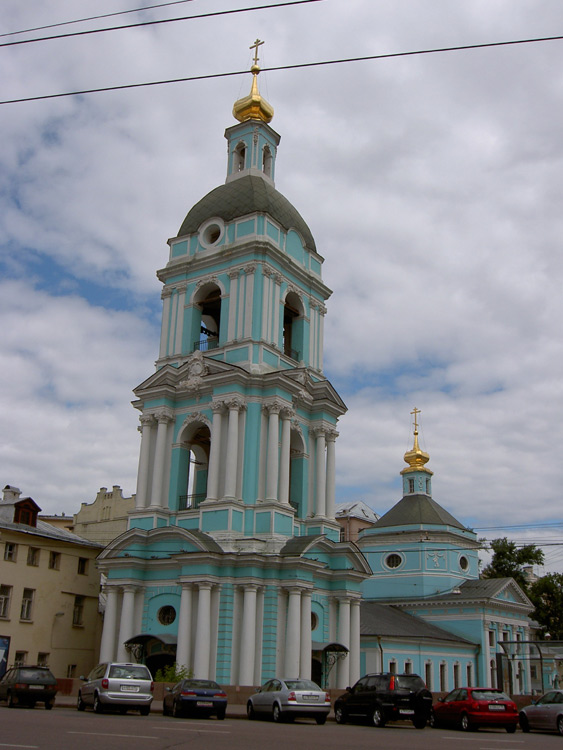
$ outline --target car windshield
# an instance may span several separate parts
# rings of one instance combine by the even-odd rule
[[[118,666],[110,666],[109,678],[132,679],[150,680],[151,678],[146,667],[133,665],[129,666],[124,665]]]
[[[55,680],[49,671],[45,670],[37,669],[21,669],[18,676],[18,679],[24,681],[29,681],[54,682]]]
[[[220,689],[219,685],[214,681],[206,680],[190,679],[183,682],[183,688],[218,689]]]
[[[297,680],[286,680],[285,682],[288,689],[293,690],[309,690],[320,691],[321,689],[317,684],[309,680],[301,679]]]
[[[489,701],[494,700],[510,700],[510,698],[503,692],[499,690],[484,689],[482,690],[473,690],[472,695],[473,699],[478,700],[485,700]]]
[[[423,681],[418,675],[401,675],[399,676],[395,676],[395,688],[407,689],[412,690],[417,690],[426,686]]]

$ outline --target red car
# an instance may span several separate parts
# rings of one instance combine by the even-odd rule
[[[465,731],[475,730],[481,727],[492,727],[505,728],[507,732],[514,733],[518,724],[518,712],[516,704],[502,691],[494,688],[466,687],[453,690],[446,696],[433,705],[430,723],[432,727],[454,725]]]

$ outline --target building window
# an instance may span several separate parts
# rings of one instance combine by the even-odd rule
[[[12,587],[7,585],[0,585],[0,618],[9,618],[9,612],[10,602]]]
[[[23,593],[20,616],[20,619],[26,621],[32,621],[33,603],[34,595],[35,591],[32,589],[24,588]]]
[[[319,619],[318,615],[314,612],[311,612],[311,630],[314,631],[318,627],[319,623]]]
[[[412,664],[410,661],[406,661],[404,664],[404,674],[411,674],[412,672]]]
[[[536,665],[531,665],[530,669],[530,673],[531,679],[536,680],[538,676],[538,672],[537,667]]]
[[[494,648],[496,643],[495,638],[495,631],[493,630],[489,630],[488,633],[489,642],[489,646],[490,648]]]
[[[510,640],[510,632],[506,630],[504,630],[502,634],[502,639],[503,641],[507,641]]]
[[[67,675],[66,673],[67,678],[74,678],[76,675],[77,664],[70,664],[68,665],[67,666]]]
[[[83,596],[77,595],[74,600],[73,615],[73,626],[82,626],[83,624],[84,605],[85,597]]]
[[[425,679],[426,687],[430,690],[432,690],[432,663],[428,662],[425,665]]]
[[[398,568],[402,564],[403,560],[399,554],[393,553],[388,555],[385,559],[385,565],[389,568],[394,569]]]
[[[48,667],[49,658],[50,654],[45,652],[39,652],[38,655],[37,661],[37,665],[43,667]]]
[[[469,567],[469,563],[467,557],[463,556],[461,556],[459,560],[459,564],[462,571],[467,571]]]
[[[397,672],[397,665],[395,661],[391,661],[389,664],[389,672],[392,674],[396,674]]]
[[[176,611],[174,607],[170,606],[164,606],[159,609],[157,614],[158,620],[162,625],[170,625],[175,621],[176,617]]]
[[[415,491],[415,482],[413,478],[409,478],[408,481],[408,492],[410,493],[414,493]]]
[[[22,666],[26,664],[27,654],[27,652],[23,651],[16,651],[15,653],[14,662],[14,666]]]
[[[447,677],[446,664],[441,662],[439,671],[440,679],[440,691],[444,692],[447,691]]]
[[[87,575],[88,571],[88,558],[79,557],[78,560],[78,567],[77,571],[79,575]]]
[[[40,553],[40,549],[35,547],[28,547],[27,564],[29,566],[38,566],[39,564]]]
[[[429,480],[427,477],[426,482],[426,494],[430,494],[431,486],[430,478]]]
[[[453,668],[454,688],[456,688],[460,687],[460,665],[458,664],[454,664]]]
[[[7,542],[5,543],[4,558],[5,561],[16,562],[17,556],[17,543]]]
[[[471,687],[473,682],[472,675],[472,666],[471,664],[467,664],[466,671],[466,683],[468,687]]]
[[[59,552],[51,551],[49,558],[49,568],[55,570],[60,570],[60,563],[61,555]]]

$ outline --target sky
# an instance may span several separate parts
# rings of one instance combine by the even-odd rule
[[[543,546],[547,571],[563,571],[562,461],[563,429],[563,260],[563,169],[563,40],[261,72],[260,91],[276,109],[271,125],[282,137],[276,164],[276,187],[302,213],[324,258],[323,279],[332,290],[325,323],[325,372],[348,406],[337,443],[337,501],[362,500],[382,515],[400,499],[403,453],[412,446],[412,408],[421,409],[420,443],[430,455],[434,499],[485,539],[503,537]],[[134,493],[140,441],[132,389],[153,373],[158,351],[162,290],[154,272],[167,263],[167,238],[175,236],[189,208],[226,178],[225,128],[233,125],[232,103],[250,90],[251,75],[241,75],[0,105],[0,482],[18,486],[48,514],[73,514],[102,487],[120,486],[126,496]],[[263,68],[562,35],[561,0],[321,0],[299,5],[263,9],[0,48],[0,101],[146,82],[249,70],[254,39],[261,39],[260,64]],[[43,0],[39,3],[4,0],[0,34],[145,6],[158,0]],[[0,44],[75,31],[266,5],[242,0],[194,0],[157,9],[0,38]]]

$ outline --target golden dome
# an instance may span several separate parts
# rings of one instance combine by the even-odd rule
[[[257,39],[250,49],[255,49],[254,62],[250,70],[253,76],[252,84],[250,94],[236,101],[233,107],[233,114],[236,119],[241,122],[245,122],[249,120],[259,120],[268,123],[272,120],[274,113],[273,107],[260,95],[258,87],[257,78],[260,72],[260,68],[258,64],[258,48],[263,42]]]
[[[417,415],[421,412],[415,408],[412,413],[414,414],[414,441],[413,448],[404,454],[404,459],[408,466],[408,467],[402,470],[400,474],[403,474],[421,469],[431,474],[433,473],[424,466],[429,460],[429,454],[420,449],[418,441],[418,432]]]

